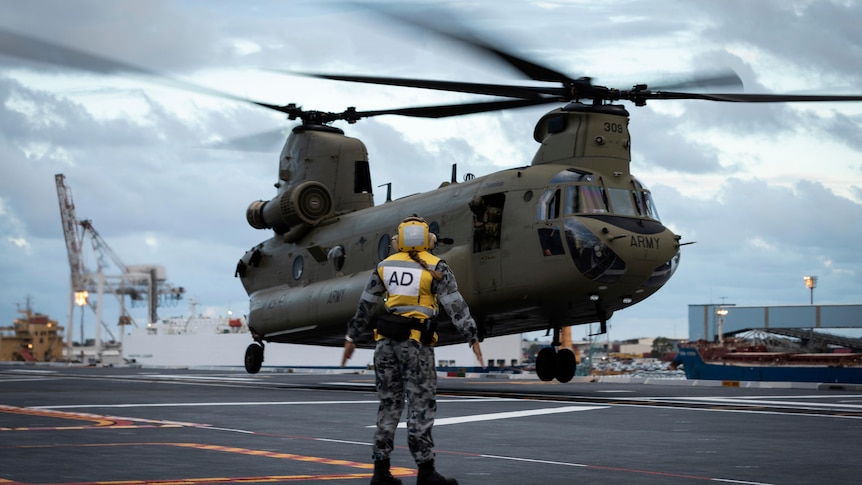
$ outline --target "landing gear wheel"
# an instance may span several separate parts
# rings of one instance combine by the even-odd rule
[[[545,347],[540,350],[536,358],[536,372],[540,380],[545,381],[550,381],[554,379],[556,375],[557,361],[557,355],[555,351],[552,347]]]
[[[556,365],[556,377],[559,382],[564,383],[569,382],[574,377],[577,365],[575,355],[571,350],[566,348],[559,351],[556,356],[557,358]]]
[[[255,374],[260,371],[264,358],[264,348],[262,344],[257,342],[254,342],[247,347],[244,362],[246,371],[251,374]]]

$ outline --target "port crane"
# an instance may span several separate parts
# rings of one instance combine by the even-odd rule
[[[101,349],[101,328],[105,329],[112,340],[116,340],[108,325],[102,320],[103,294],[114,294],[120,305],[120,314],[118,325],[138,325],[127,311],[125,298],[128,297],[133,307],[146,305],[148,309],[148,324],[158,320],[157,307],[178,302],[185,292],[184,287],[175,287],[167,282],[164,267],[153,265],[125,265],[88,219],[81,220],[77,218],[70,187],[66,186],[64,174],[55,174],[55,180],[57,189],[61,219],[71,271],[71,290],[70,294],[67,333],[67,344],[71,347],[74,305],[89,306],[96,313],[95,349]],[[85,254],[93,254],[95,261],[95,269],[89,268],[85,262]],[[81,343],[84,344],[82,308]],[[95,303],[88,297],[92,294],[97,295]],[[107,274],[106,269],[113,269],[114,274]],[[85,251],[88,246],[91,252]]]

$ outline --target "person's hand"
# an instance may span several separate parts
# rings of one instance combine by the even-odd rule
[[[356,347],[354,343],[348,340],[345,340],[344,350],[342,358],[341,367],[344,368],[347,362],[352,356]]]
[[[482,369],[485,369],[485,365],[480,345],[478,339],[473,341],[472,346],[471,346],[474,354],[476,357]]]

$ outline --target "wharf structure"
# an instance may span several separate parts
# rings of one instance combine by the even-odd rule
[[[774,334],[798,339],[812,344],[841,346],[862,353],[862,340],[817,331],[821,330],[852,329],[862,329],[862,305],[855,304],[833,305],[744,306],[739,306],[732,304],[691,304],[688,310],[689,340],[723,341],[724,338],[744,331],[761,330]]]

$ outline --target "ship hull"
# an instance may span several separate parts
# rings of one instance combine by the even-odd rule
[[[836,365],[828,363],[824,357],[824,363],[808,363],[810,364],[788,362],[785,354],[775,354],[772,364],[767,362],[762,355],[757,355],[759,362],[754,363],[736,362],[719,360],[715,361],[705,361],[697,347],[681,347],[674,363],[682,365],[687,379],[734,381],[764,381],[862,384],[862,366],[841,364]],[[739,354],[733,357],[740,357],[744,359],[745,355]],[[843,359],[848,362],[854,359]]]
[[[183,321],[132,329],[123,335],[122,356],[126,363],[151,367],[243,367],[246,348],[255,341],[245,328],[229,327],[218,320],[194,319],[189,322]],[[344,348],[299,344],[265,343],[263,367],[333,369],[340,368]],[[521,355],[521,335],[510,335],[485,339],[483,347],[486,357],[507,365],[519,360]],[[465,343],[435,347],[435,359],[440,367],[466,368],[478,365],[470,347]],[[346,366],[351,369],[367,369],[373,367],[373,349],[358,347]]]

